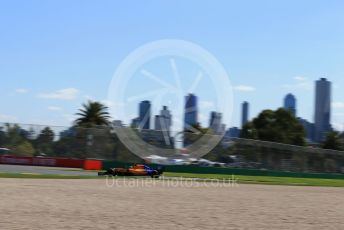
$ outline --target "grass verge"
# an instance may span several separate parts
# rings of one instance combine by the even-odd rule
[[[254,184],[277,185],[302,186],[310,186],[333,187],[344,187],[344,180],[336,179],[324,179],[304,178],[282,177],[256,176],[252,176],[234,175],[234,179],[240,184]],[[46,174],[41,174],[19,173],[0,173],[0,178],[17,178],[40,179],[96,179],[100,177],[94,176],[82,176],[68,175]],[[165,172],[163,176],[170,177],[196,178],[203,179],[233,179],[233,175],[207,174],[177,173]]]
[[[279,185],[303,186],[311,186],[334,187],[344,187],[344,180],[338,179],[325,179],[305,178],[283,177],[256,176],[252,176],[234,175],[234,179],[235,178],[239,184],[256,184]],[[205,179],[232,179],[232,175],[208,174],[200,174],[180,173],[176,173],[166,172],[163,176],[170,177],[196,178]]]

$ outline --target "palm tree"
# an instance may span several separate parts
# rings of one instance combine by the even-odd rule
[[[108,126],[110,123],[110,118],[111,118],[108,111],[108,107],[98,102],[88,101],[88,103],[81,106],[84,108],[80,109],[79,108],[79,112],[75,114],[80,117],[76,119],[75,124],[78,126],[87,126],[85,127],[94,126]]]

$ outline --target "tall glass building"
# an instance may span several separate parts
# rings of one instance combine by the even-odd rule
[[[284,109],[290,111],[295,117],[296,115],[296,97],[292,94],[287,94],[284,99]]]
[[[249,103],[246,101],[242,103],[242,127],[247,123],[249,118],[248,119],[249,115]]]
[[[190,94],[185,97],[185,102],[184,121],[184,129],[187,130],[188,130],[190,126],[196,125],[198,122],[198,115],[197,102],[197,98],[195,95],[191,94]]]
[[[150,129],[151,110],[151,105],[150,101],[142,101],[139,105],[139,119],[140,123],[139,128],[142,129]]]
[[[160,112],[160,115],[156,115],[155,118],[155,130],[162,131],[168,131],[169,133],[172,123],[172,117],[171,113],[168,109],[167,106],[163,106],[163,108]]]
[[[321,78],[320,80],[316,81],[316,90],[315,107],[315,111],[314,134],[314,141],[319,142],[323,141],[326,136],[326,132],[327,133],[332,130],[330,122],[331,110],[331,83],[329,80],[328,82],[326,78]]]
[[[214,111],[210,113],[210,115],[209,128],[213,130],[216,134],[218,134],[222,132],[222,114],[220,113],[214,112]]]

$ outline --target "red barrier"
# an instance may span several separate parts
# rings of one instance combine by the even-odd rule
[[[56,166],[59,167],[76,168],[83,168],[84,162],[84,160],[76,159],[57,158],[56,159]]]
[[[57,166],[57,160],[54,158],[39,157],[36,157],[32,158],[32,165],[41,166]]]
[[[85,160],[84,162],[83,169],[86,170],[102,170],[102,161],[98,160]]]
[[[31,157],[18,157],[6,155],[2,155],[4,156],[0,156],[0,163],[5,164],[13,164],[28,165],[32,165],[33,163],[33,158]]]
[[[78,168],[83,168],[84,166],[84,160],[76,159],[61,158],[45,157],[22,157],[7,155],[3,155],[1,156],[0,157],[0,163],[3,164],[9,164],[24,165],[45,166],[59,167]]]

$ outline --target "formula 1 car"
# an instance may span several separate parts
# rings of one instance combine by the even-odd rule
[[[156,170],[146,165],[138,164],[134,164],[136,165],[131,166],[128,168],[112,168],[104,172],[98,172],[98,176],[149,176],[153,178],[159,178],[163,173],[163,168],[160,168]]]

